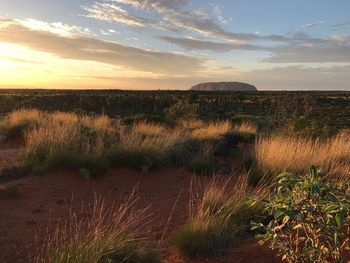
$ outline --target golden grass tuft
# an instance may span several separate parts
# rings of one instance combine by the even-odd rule
[[[19,109],[21,110],[14,111],[10,113],[7,117],[8,125],[11,126],[20,126],[26,124],[33,124],[38,123],[42,120],[43,116],[43,112],[40,111],[35,109]]]
[[[172,129],[160,124],[149,123],[145,122],[140,122],[142,123],[137,123],[132,126],[131,129],[125,129],[121,132],[120,137],[120,145],[127,148],[131,149],[136,148],[148,149],[152,149],[160,151],[165,152],[176,143],[180,142],[183,139],[181,130],[177,129]]]
[[[203,126],[193,130],[191,135],[195,138],[200,139],[216,139],[221,137],[233,131],[233,127],[230,121],[219,121],[215,122],[203,123]]]
[[[60,113],[56,113],[52,115],[45,115],[45,117],[41,119],[39,125],[27,132],[25,139],[26,139],[26,153],[31,154],[37,151],[43,151],[48,154],[59,152],[63,152],[87,154],[101,154],[104,150],[117,142],[118,138],[113,126],[109,120],[105,117],[86,117],[80,118],[74,114]]]
[[[346,133],[341,133],[334,137],[324,141],[310,138],[301,138],[282,135],[275,135],[267,137],[262,137],[257,140],[255,146],[255,156],[258,167],[265,171],[275,173],[279,173],[282,171],[288,171],[296,173],[305,173],[311,165],[316,165],[323,169],[325,173],[333,177],[340,178],[349,177],[350,167],[350,136]]]
[[[235,182],[230,179],[226,179],[214,176],[203,188],[196,191],[192,191],[192,196],[190,202],[189,218],[187,224],[179,231],[176,241],[176,246],[185,257],[193,257],[207,255],[215,255],[223,253],[232,246],[246,234],[246,230],[249,228],[250,220],[262,213],[262,207],[259,199],[268,195],[268,190],[261,186],[254,189],[249,188],[248,183],[247,176],[243,175]]]
[[[258,133],[257,132],[257,126],[249,122],[242,122],[241,124],[235,125],[234,124],[233,130],[239,133],[254,134]]]
[[[106,262],[145,262],[150,263],[159,262],[158,254],[151,247],[147,237],[150,221],[150,215],[147,208],[140,209],[136,207],[138,199],[133,195],[129,199],[124,202],[120,203],[107,204],[103,198],[99,197],[95,197],[95,201],[91,207],[83,207],[77,212],[70,209],[69,214],[66,220],[59,222],[51,228],[47,229],[47,235],[41,246],[37,241],[36,249],[31,253],[29,262],[34,263],[56,263]]]

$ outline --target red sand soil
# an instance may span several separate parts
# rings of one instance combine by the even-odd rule
[[[176,168],[164,168],[148,174],[143,174],[139,172],[125,169],[114,170],[105,175],[95,179],[87,180],[82,178],[76,173],[63,173],[59,172],[41,176],[32,176],[2,185],[2,187],[9,187],[16,186],[17,192],[13,195],[0,198],[0,247],[2,256],[0,262],[26,262],[23,256],[27,254],[28,242],[32,241],[36,232],[40,228],[47,226],[49,218],[64,218],[69,208],[65,205],[68,201],[71,207],[78,209],[82,202],[87,203],[93,201],[95,193],[111,200],[123,200],[131,194],[135,185],[138,185],[137,194],[141,197],[139,206],[146,206],[151,205],[151,210],[157,219],[154,223],[154,234],[158,238],[162,235],[172,210],[176,202],[173,215],[168,226],[169,232],[166,236],[170,240],[167,245],[169,249],[164,254],[164,262],[188,262],[181,258],[171,246],[171,240],[179,226],[185,222],[188,210],[187,206],[189,195],[189,187],[192,175],[184,170]],[[267,248],[259,246],[255,240],[249,240],[234,248],[228,256],[226,262],[256,262],[261,263],[266,262],[278,262]],[[218,259],[194,261],[192,262],[223,262]]]
[[[128,169],[115,169],[100,177],[88,180],[80,177],[78,172],[57,172],[44,175],[30,175],[26,177],[12,182],[0,183],[0,263],[27,262],[28,248],[33,241],[37,232],[46,228],[49,224],[49,220],[65,219],[70,208],[78,210],[82,204],[92,203],[96,194],[109,201],[123,201],[132,194],[133,190],[137,185],[137,194],[140,198],[138,205],[142,207],[151,206],[150,211],[155,219],[152,224],[152,235],[159,240],[167,226],[164,245],[166,250],[162,254],[163,262],[183,263],[188,262],[198,263],[203,262],[213,263],[226,262],[249,263],[274,263],[280,262],[268,248],[259,246],[255,239],[244,241],[238,246],[232,249],[226,257],[190,261],[183,259],[172,245],[175,232],[186,220],[188,213],[188,204],[191,181],[194,175],[180,168],[163,168],[146,174]],[[21,149],[14,150],[0,144],[0,166],[17,158]]]
[[[8,140],[1,142],[0,143],[0,168],[11,164],[17,161],[17,160],[20,155],[24,150],[24,140],[19,138],[19,139]]]

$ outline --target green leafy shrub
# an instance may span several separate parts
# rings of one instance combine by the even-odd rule
[[[261,243],[269,242],[271,248],[277,250],[282,259],[288,262],[343,262],[343,256],[350,251],[350,197],[343,186],[322,182],[319,169],[313,166],[305,176],[300,176],[285,172],[278,176],[278,186],[276,194],[267,202],[265,207],[268,213],[273,218],[268,225],[253,223],[253,229],[260,228],[265,232],[257,237],[261,238]]]

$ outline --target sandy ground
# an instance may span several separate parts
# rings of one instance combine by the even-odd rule
[[[137,193],[140,197],[139,207],[151,206],[151,211],[154,217],[152,231],[156,238],[160,239],[174,206],[174,211],[170,221],[166,235],[166,243],[167,251],[163,253],[164,262],[187,262],[178,255],[171,245],[174,233],[185,221],[188,213],[189,187],[192,175],[185,170],[174,168],[164,168],[148,174],[143,174],[139,172],[125,169],[119,169],[111,171],[107,174],[98,178],[87,180],[82,178],[76,173],[63,173],[59,172],[41,176],[32,176],[12,182],[2,184],[1,188],[10,188],[15,186],[15,191],[10,195],[0,197],[0,246],[2,256],[0,262],[26,262],[24,257],[27,253],[28,247],[38,229],[44,229],[48,224],[49,217],[52,220],[66,217],[69,208],[79,209],[82,203],[93,202],[95,194],[100,195],[109,200],[117,201],[123,200],[131,194],[137,184]],[[258,246],[255,240],[244,241],[240,246],[233,249],[225,262],[275,262],[273,255],[268,249]],[[196,262],[223,262],[219,260],[212,259],[208,261],[201,260]]]
[[[190,186],[194,179],[194,175],[180,168],[163,168],[146,174],[128,169],[115,169],[100,177],[88,180],[83,178],[76,172],[57,172],[44,175],[28,175],[21,179],[0,184],[0,263],[23,262],[28,262],[27,257],[29,249],[35,239],[35,235],[49,225],[49,220],[53,221],[64,219],[67,215],[69,209],[79,210],[82,203],[88,204],[93,202],[96,195],[103,197],[108,202],[126,200],[137,186],[137,195],[141,198],[137,206],[142,207],[150,206],[150,211],[154,219],[152,223],[152,234],[158,241],[166,229],[162,255],[163,262],[181,263],[186,262],[206,262],[269,263],[280,262],[268,248],[259,246],[256,240],[252,239],[243,242],[238,246],[232,249],[226,257],[206,259],[201,259],[190,261],[183,259],[172,245],[175,233],[181,225],[185,222],[188,215],[188,202],[190,194]],[[12,149],[13,143],[0,145],[0,167],[16,160],[23,149],[20,144],[16,144],[16,148]]]

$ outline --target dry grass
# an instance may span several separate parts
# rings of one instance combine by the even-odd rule
[[[178,121],[178,125],[181,129],[189,131],[194,131],[192,130],[199,129],[205,127],[205,122],[201,120],[197,119],[192,119],[194,120],[180,120]]]
[[[257,140],[255,146],[255,156],[257,165],[265,171],[275,173],[279,173],[283,171],[288,171],[298,173],[305,173],[311,165],[316,165],[322,168],[325,172],[331,176],[340,178],[349,177],[350,171],[350,137],[348,133],[341,133],[336,136],[325,141],[317,140],[306,138],[299,138],[280,135],[276,135],[269,137],[264,137]]]
[[[140,122],[142,123],[137,123],[132,126],[131,129],[125,129],[121,132],[120,137],[120,145],[129,149],[139,148],[146,149],[153,149],[159,151],[165,152],[176,143],[179,143],[184,137],[182,136],[183,132],[178,129],[172,129],[160,124],[149,123],[145,122]]]
[[[95,117],[80,117],[74,114],[62,113],[57,113],[51,114],[43,113],[39,123],[26,132],[25,138],[26,142],[26,150],[23,159],[26,165],[43,170],[61,168],[87,168],[91,165],[93,166],[103,161],[99,160],[102,156],[109,148],[118,143],[118,136],[116,127],[112,121],[105,116]]]
[[[82,207],[78,213],[71,209],[66,220],[58,223],[52,229],[48,229],[46,238],[42,244],[37,246],[33,254],[29,256],[31,263],[55,263],[108,262],[159,262],[158,255],[147,244],[147,231],[149,227],[150,219],[148,208],[142,209],[137,209],[137,198],[133,195],[126,201],[119,204],[108,204],[101,198],[95,198],[95,201],[91,207]]]
[[[190,257],[219,254],[223,253],[241,238],[245,235],[245,232],[249,227],[250,220],[262,213],[262,207],[260,202],[254,199],[261,198],[269,193],[266,189],[262,187],[251,189],[248,187],[247,176],[242,176],[235,182],[230,179],[223,179],[219,177],[215,177],[208,182],[203,188],[192,192],[190,203],[189,219],[187,224],[181,229],[177,236],[176,245],[183,255]]]
[[[201,139],[217,139],[233,131],[233,127],[230,121],[221,121],[219,122],[215,122],[203,123],[203,126],[200,127],[192,131],[192,135],[194,138]]]
[[[43,116],[43,112],[40,111],[35,109],[22,109],[10,113],[7,117],[8,125],[11,126],[20,126],[26,124],[30,124],[39,123]]]
[[[33,109],[21,109],[23,110],[18,110],[11,113],[7,115],[7,116],[0,120],[0,136],[7,138],[13,138],[21,136],[28,130],[33,127],[37,125],[41,120],[43,116],[43,112]]]
[[[247,122],[241,122],[243,123],[234,126],[233,129],[235,131],[239,133],[254,134],[258,133],[257,132],[257,126],[254,125],[254,124]]]
[[[9,114],[6,118],[6,129],[16,131],[12,134],[24,136],[26,143],[26,151],[23,157],[25,165],[35,170],[42,171],[53,169],[90,169],[96,166],[105,169],[109,166],[126,166],[147,171],[152,166],[169,162],[185,165],[192,161],[206,162],[208,166],[212,166],[213,155],[218,143],[225,140],[225,136],[235,132],[246,133],[255,131],[253,126],[247,123],[235,126],[229,121],[206,122],[199,120],[182,121],[175,127],[169,127],[161,124],[146,122],[140,122],[129,125],[123,125],[120,121],[112,119],[104,115],[93,117],[61,112],[48,113],[36,110],[20,110]]]

